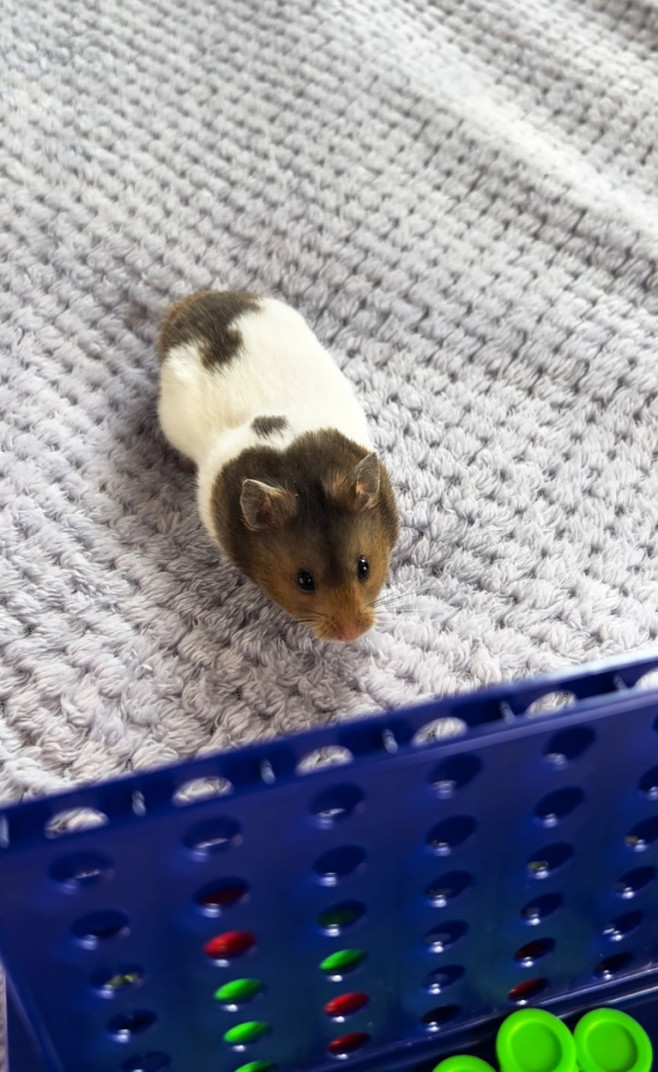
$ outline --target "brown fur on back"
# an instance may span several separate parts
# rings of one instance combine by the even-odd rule
[[[247,312],[257,311],[261,307],[258,295],[247,291],[220,292],[216,291],[202,291],[173,304],[166,316],[158,337],[157,347],[161,360],[165,358],[172,348],[190,342],[199,344],[205,368],[218,367],[231,361],[239,351],[242,341],[240,333],[231,326],[235,319]]]

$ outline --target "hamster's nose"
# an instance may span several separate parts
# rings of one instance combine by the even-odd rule
[[[354,623],[344,623],[339,626],[336,632],[336,636],[338,640],[346,642],[354,641],[366,631],[366,627],[360,624]]]

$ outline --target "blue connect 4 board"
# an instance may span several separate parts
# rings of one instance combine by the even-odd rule
[[[327,1072],[341,1062],[360,1070],[421,1068],[452,1051],[487,1044],[504,1014],[525,1004],[541,1004],[564,1016],[603,1003],[622,1003],[658,1038],[658,928],[658,690],[640,684],[658,665],[658,652],[549,678],[450,698],[0,810],[0,948],[9,979],[9,1072],[248,1072]],[[531,708],[546,693],[560,693],[571,703],[537,715]],[[445,718],[457,720],[458,737],[435,739]],[[197,788],[216,793],[200,799]]]

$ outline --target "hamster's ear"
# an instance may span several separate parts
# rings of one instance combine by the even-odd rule
[[[329,495],[336,504],[352,512],[360,512],[373,507],[377,500],[380,488],[380,464],[376,453],[369,453],[348,473],[338,472],[331,477],[326,488]]]
[[[242,515],[247,528],[253,531],[281,528],[293,517],[296,511],[295,496],[289,491],[278,486],[273,486],[254,479],[245,479],[242,484],[240,503]]]

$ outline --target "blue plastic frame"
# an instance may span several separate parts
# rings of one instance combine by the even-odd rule
[[[230,1072],[255,1059],[293,1072],[329,1072],[338,1060],[327,1048],[346,1033],[370,1037],[343,1060],[363,1072],[420,1065],[466,1045],[487,1044],[502,1016],[526,999],[565,1014],[603,1002],[639,1002],[650,1020],[658,968],[658,690],[635,688],[640,678],[658,667],[658,652],[653,652],[349,722],[9,808],[0,811],[0,951],[10,979],[9,1048],[11,1072],[153,1072],[159,1069]],[[263,990],[241,1009],[225,1008],[214,996],[219,985],[238,977],[258,978]],[[223,964],[203,952],[208,941],[228,931],[253,935],[253,947]],[[55,835],[58,815],[80,807],[104,814],[105,826]],[[176,795],[190,780],[223,778],[231,793],[180,805]],[[268,1025],[268,1034],[242,1051],[223,1040],[228,1028],[251,1019]],[[364,961],[340,978],[319,968],[325,957],[344,947],[363,951]],[[245,894],[212,915],[197,899],[210,885],[226,883]],[[303,760],[318,749],[347,749],[349,764],[299,772]],[[346,992],[369,1000],[342,1023],[323,1012],[328,1002]],[[342,935],[325,925],[327,908],[346,902],[363,910]],[[536,699],[555,691],[572,693],[572,704],[535,717],[527,712]],[[436,740],[426,731],[431,722],[460,718],[462,735]],[[101,982],[122,975],[136,985],[104,992]],[[514,988],[533,979],[545,982],[527,995]],[[542,897],[535,920],[526,905]]]

